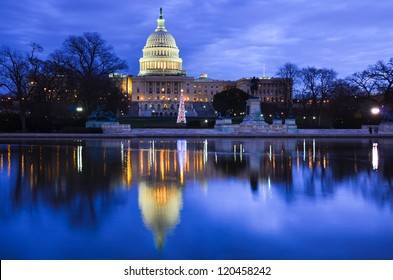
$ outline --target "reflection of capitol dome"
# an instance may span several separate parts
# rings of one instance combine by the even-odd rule
[[[165,185],[152,186],[150,187],[145,184],[147,183],[141,183],[139,186],[139,204],[142,214],[143,220],[147,227],[151,229],[154,233],[156,246],[161,249],[164,245],[167,231],[175,227],[179,223],[180,217],[180,210],[182,207],[182,198],[181,189]]]
[[[154,33],[149,36],[143,49],[143,56],[140,60],[140,69],[139,76],[154,75],[185,75],[185,73],[182,69],[182,60],[179,56],[179,50],[176,44],[174,37],[168,32],[164,26],[165,19],[163,17],[161,8],[159,17],[157,20],[158,25]]]

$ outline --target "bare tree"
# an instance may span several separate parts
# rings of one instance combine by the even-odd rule
[[[317,115],[318,119],[318,125],[322,124],[321,123],[321,118],[324,108],[324,104],[328,102],[333,92],[334,87],[337,74],[333,69],[329,69],[325,68],[318,69],[314,67],[306,67],[301,70],[301,77],[303,85],[303,92],[311,102],[311,108],[313,112]]]
[[[73,98],[74,98],[73,91],[67,87],[67,78],[65,69],[55,61],[50,60],[41,61],[40,71],[34,76],[34,87],[30,98],[29,107],[32,115],[35,119],[48,120],[52,120],[52,121],[61,116],[67,116],[67,105],[72,104]]]
[[[371,72],[367,70],[355,73],[349,77],[348,78],[349,81],[360,89],[369,97],[375,94],[376,93],[377,85],[376,81],[372,76]]]
[[[361,111],[359,108],[360,100],[368,99],[368,97],[361,93],[361,90],[359,86],[352,82],[352,77],[345,79],[339,79],[334,82],[334,87],[332,91],[332,98],[330,98],[330,102],[329,111],[330,116],[335,118],[335,127],[344,127],[348,126],[357,127],[357,125],[360,125],[361,117]]]
[[[117,57],[113,51],[113,48],[106,43],[98,33],[85,33],[81,36],[71,36],[65,40],[61,49],[56,51],[51,55],[52,59],[60,62],[65,68],[69,70],[70,79],[74,78],[74,83],[78,88],[78,96],[83,103],[86,111],[90,112],[97,104],[99,98],[105,98],[108,94],[108,85],[110,85],[109,75],[116,72],[127,68],[126,62]]]
[[[352,77],[348,77],[350,78],[343,79],[339,79],[334,82],[334,86],[332,92],[332,97],[339,100],[343,99],[356,97],[363,94],[361,94],[362,89],[356,84],[352,82]]]
[[[393,95],[393,58],[389,58],[391,59],[386,63],[380,60],[375,65],[370,67],[370,73],[372,78],[374,78],[380,93],[384,94],[385,98],[389,97]]]
[[[284,96],[285,100],[284,100],[286,108],[286,114],[290,114],[292,107],[293,94],[295,86],[299,81],[300,75],[300,70],[298,66],[296,64],[288,62],[283,65],[278,71],[276,75],[282,79],[284,84],[284,91],[285,89]]]
[[[31,82],[34,81],[34,77],[39,70],[40,66],[40,61],[36,54],[40,53],[43,50],[41,46],[32,42],[29,46],[31,51],[13,50],[7,46],[0,47],[0,85],[8,89],[8,90],[15,98],[19,102],[19,107],[22,131],[26,131],[26,123],[27,103],[31,93],[32,93],[32,89]]]

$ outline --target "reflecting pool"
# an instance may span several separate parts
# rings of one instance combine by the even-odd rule
[[[136,140],[21,141],[0,142],[0,259],[393,259],[393,141],[389,139],[200,139],[140,139]]]

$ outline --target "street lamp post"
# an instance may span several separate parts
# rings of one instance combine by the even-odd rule
[[[372,115],[376,116],[377,115],[380,113],[380,109],[377,107],[372,107],[374,108],[370,108],[372,109],[370,110]]]

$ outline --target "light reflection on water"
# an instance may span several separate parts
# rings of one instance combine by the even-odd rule
[[[29,141],[0,144],[0,258],[8,259],[255,259],[393,259],[393,207],[392,184],[393,166],[389,163],[393,152],[391,140],[377,140],[261,139],[176,140],[156,139],[152,140],[105,140],[33,142]]]

